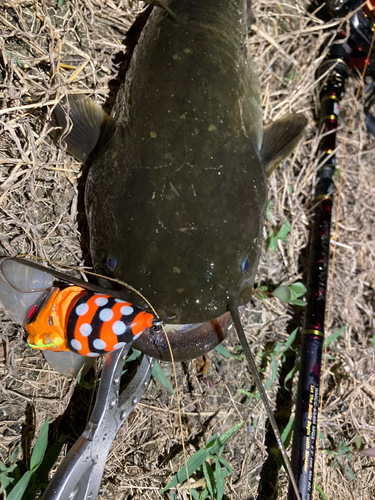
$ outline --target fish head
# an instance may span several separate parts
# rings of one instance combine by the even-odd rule
[[[260,250],[260,238],[256,239],[252,246],[248,245],[247,251],[237,249],[236,245],[230,245],[227,238],[206,234],[206,239],[196,231],[193,236],[187,236],[185,231],[164,232],[160,238],[154,238],[132,250],[133,241],[129,240],[117,252],[115,245],[103,253],[99,272],[119,278],[126,276],[127,282],[141,294],[128,290],[122,292],[128,300],[147,310],[150,303],[163,322],[166,331],[146,331],[133,343],[137,349],[158,359],[170,361],[170,348],[175,361],[191,359],[208,352],[226,337],[231,327],[231,321],[227,306],[232,300],[237,304],[246,304],[251,296]]]
[[[247,252],[239,252],[229,246],[224,247],[213,244],[210,237],[200,242],[199,249],[188,249],[185,239],[176,234],[173,242],[171,237],[158,244],[151,244],[126,258],[126,251],[116,252],[112,251],[107,257],[105,265],[101,267],[101,272],[120,278],[126,276],[128,284],[148,300],[166,324],[178,324],[197,323],[211,320],[225,313],[228,309],[228,303],[232,299],[245,304],[250,299],[259,255],[259,251]],[[131,292],[131,301],[136,303],[144,300],[135,292]],[[134,261],[134,267],[129,269],[129,260]],[[180,239],[184,244],[177,244]],[[145,303],[141,307],[148,307]],[[138,258],[141,252],[142,259]]]
[[[220,186],[209,181],[215,174],[210,172],[202,186],[195,186],[193,194],[187,196],[186,191],[191,186],[185,180],[173,179],[173,188],[165,187],[163,193],[155,192],[155,186],[163,186],[163,182],[148,182],[146,178],[135,170],[127,180],[127,197],[111,200],[107,210],[100,210],[93,202],[88,205],[92,211],[88,213],[89,220],[93,221],[90,234],[92,255],[96,270],[101,274],[125,281],[146,298],[166,324],[189,324],[209,321],[226,313],[231,300],[243,304],[249,301],[261,250],[262,230],[266,201],[266,180],[261,169],[256,184],[253,177],[239,185],[226,178],[226,172],[222,172],[224,178]],[[143,307],[148,307],[137,293],[129,292],[128,300]],[[138,202],[132,193],[142,193],[142,201]],[[183,184],[187,186],[183,196],[175,193],[183,191]],[[103,228],[116,228],[112,232]],[[102,184],[95,181],[95,187]],[[212,188],[217,191],[213,197]]]

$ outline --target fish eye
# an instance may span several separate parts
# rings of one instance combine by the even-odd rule
[[[242,263],[241,265],[241,269],[243,273],[247,271],[248,267],[249,267],[248,258],[246,257]]]
[[[111,256],[110,255],[107,259],[107,263],[106,264],[109,270],[112,272],[114,271],[117,265],[117,261],[115,257]]]

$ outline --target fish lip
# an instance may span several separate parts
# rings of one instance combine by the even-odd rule
[[[202,322],[200,323],[179,324],[165,324],[164,327],[166,332],[169,333],[173,334],[174,332],[181,331],[181,332],[185,330],[187,332],[193,329],[199,328],[200,327],[206,323]]]
[[[153,332],[148,328],[133,344],[135,348],[159,360],[168,361],[172,361],[168,340],[173,354],[173,361],[186,361],[200,356],[210,351],[225,339],[232,326],[232,322],[229,311],[221,316],[213,319],[207,322],[177,325],[173,324],[168,324],[163,327],[168,337],[167,341],[164,331]]]

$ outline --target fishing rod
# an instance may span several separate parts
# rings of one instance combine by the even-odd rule
[[[344,91],[345,83],[348,73],[348,65],[338,53],[336,57],[325,61],[319,69],[320,76],[332,68],[320,94],[320,124],[323,135],[319,145],[322,165],[318,172],[318,180],[315,191],[313,220],[310,233],[310,251],[305,324],[301,339],[301,350],[300,373],[298,389],[291,461],[301,500],[308,500],[312,498],[314,485],[314,474],[317,438],[318,438],[318,420],[322,355],[325,326],[325,315],[332,205],[332,197],[334,190],[335,155],[337,123],[339,110],[338,104]],[[288,500],[295,500],[294,489],[289,489]]]
[[[332,205],[332,198],[334,191],[335,154],[337,125],[339,110],[339,102],[343,94],[350,69],[367,67],[370,62],[368,74],[373,73],[374,67],[373,55],[369,56],[372,45],[373,30],[375,23],[375,0],[370,0],[360,9],[361,3],[356,0],[339,2],[333,0],[326,4],[330,16],[344,15],[353,12],[350,22],[350,30],[348,34],[342,29],[329,49],[328,55],[318,69],[317,79],[325,79],[320,95],[320,106],[319,123],[322,136],[319,146],[320,165],[313,206],[313,215],[310,233],[310,244],[307,289],[307,302],[305,323],[301,338],[301,357],[291,461],[301,500],[309,500],[313,498],[314,492],[316,451],[319,431],[319,414],[322,353],[325,335],[325,315],[329,258]],[[366,123],[369,132],[374,134],[375,126],[371,131],[371,124],[375,125],[375,119],[369,112],[369,106],[365,105]],[[289,485],[288,500],[296,500],[294,489]]]

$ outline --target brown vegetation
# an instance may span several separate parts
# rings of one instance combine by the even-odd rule
[[[58,0],[27,0],[2,0],[0,8],[0,248],[5,255],[32,254],[65,265],[83,266],[84,258],[77,220],[79,210],[78,183],[82,166],[49,139],[49,119],[52,106],[70,91],[91,95],[98,103],[110,105],[118,69],[113,58],[125,49],[124,38],[136,15],[144,6],[132,0]],[[331,284],[332,295],[329,333],[347,325],[346,330],[329,350],[324,385],[321,431],[325,437],[320,449],[335,450],[341,440],[351,446],[360,435],[364,447],[375,446],[375,408],[373,328],[375,297],[375,224],[375,140],[364,130],[362,105],[359,101],[350,131],[343,175],[342,199],[338,221],[336,263]],[[324,42],[334,35],[338,25],[331,24],[329,29],[305,11],[305,2],[283,2],[253,1],[256,28],[247,41],[258,69],[262,88],[265,122],[292,111],[303,111],[309,118],[309,126],[304,139],[294,154],[269,179],[271,215],[266,224],[265,234],[288,219],[291,228],[287,243],[281,241],[276,252],[264,251],[259,271],[259,282],[271,287],[303,280],[301,272],[306,263],[306,247],[317,168],[316,153],[319,135],[314,116],[318,105],[315,71],[322,59],[319,51]],[[265,443],[266,416],[260,401],[239,395],[238,388],[251,390],[252,382],[243,363],[218,356],[211,354],[208,376],[213,386],[208,387],[199,376],[194,363],[178,364],[177,370],[187,451],[192,454],[215,433],[222,433],[241,420],[246,424],[227,446],[225,456],[240,479],[227,479],[226,495],[232,499],[256,498],[262,467],[267,457]],[[176,402],[161,385],[155,381],[120,432],[109,456],[103,480],[100,499],[161,498],[160,490],[182,463]],[[0,457],[5,461],[9,450],[22,437],[31,439],[34,426],[38,430],[48,414],[51,422],[64,413],[77,384],[51,370],[41,354],[28,348],[23,331],[2,314],[0,356]],[[274,300],[260,301],[255,297],[246,312],[246,333],[255,353],[262,352],[275,342],[284,342],[294,322],[302,324],[303,316],[298,310]],[[330,499],[375,498],[374,459],[356,456],[349,464],[356,479],[347,480],[343,467],[332,467],[332,455],[319,453],[317,482]],[[343,138],[359,77],[353,74],[341,106],[337,158],[340,165]],[[73,441],[79,427],[76,414],[88,407],[79,396],[65,414],[64,431]],[[287,479],[283,470],[279,476],[279,498],[286,498]],[[280,390],[280,381],[268,391],[273,402]],[[232,351],[239,341],[232,335],[225,345]],[[295,398],[296,381],[289,396]],[[271,375],[267,364],[264,378]],[[180,493],[187,498],[187,490]]]

